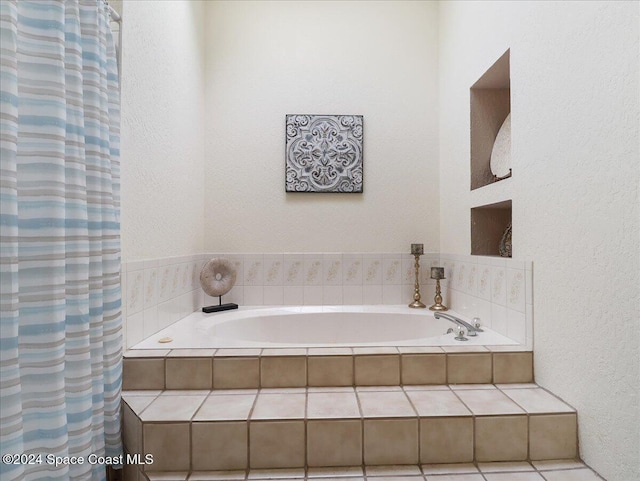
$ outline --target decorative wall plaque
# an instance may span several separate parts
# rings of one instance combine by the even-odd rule
[[[359,115],[312,115],[292,114],[286,116],[286,192],[363,193],[363,117]]]

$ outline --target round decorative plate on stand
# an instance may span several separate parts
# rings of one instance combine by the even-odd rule
[[[221,304],[221,296],[229,292],[235,284],[236,280],[236,270],[232,263],[228,259],[222,258],[214,258],[205,264],[200,274],[200,283],[203,290],[207,295],[214,297],[219,297],[219,306],[215,305],[201,308],[206,313],[239,308],[237,304]]]
[[[494,177],[494,181],[501,180],[511,176],[511,124],[510,113],[509,113],[503,123],[498,132],[493,147],[490,160],[490,168]]]

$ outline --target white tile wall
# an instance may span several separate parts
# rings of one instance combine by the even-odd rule
[[[442,282],[444,304],[456,311],[469,317],[480,317],[484,325],[524,345],[528,348],[533,348],[533,278],[532,263],[512,259],[478,256],[465,256],[441,254],[440,261],[445,268],[446,280]]]
[[[202,307],[205,297],[199,285],[199,274],[208,257],[204,255],[194,255],[123,263],[121,275],[122,285],[122,298],[124,326],[124,347],[129,348],[181,318]]]
[[[412,301],[414,289],[414,257],[406,253],[349,253],[219,254],[206,254],[122,263],[123,314],[125,321],[125,344],[128,348],[205,305],[217,303],[218,299],[207,296],[200,289],[199,276],[203,265],[212,257],[226,257],[233,262],[237,270],[236,285],[222,300],[243,305],[316,305],[407,304]],[[480,317],[483,324],[527,346],[532,348],[533,318],[533,276],[532,263],[503,258],[427,253],[420,258],[420,290],[423,302],[428,306],[433,302],[435,280],[430,279],[430,267],[444,266],[446,279],[442,283],[444,303],[454,310],[469,317]]]

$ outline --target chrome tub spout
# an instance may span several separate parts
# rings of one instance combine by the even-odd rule
[[[472,337],[477,336],[477,332],[482,332],[482,330],[453,315],[447,314],[440,312],[435,312],[433,316],[437,319],[444,318],[467,330],[468,337]]]

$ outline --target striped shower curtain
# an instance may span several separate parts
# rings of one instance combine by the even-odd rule
[[[121,321],[119,207],[119,94],[115,51],[104,3],[100,0],[0,0],[0,128],[1,323],[0,330],[0,478],[4,481],[19,479],[105,479],[105,465],[92,463],[89,455],[116,456],[121,455],[119,400],[121,384]]]

